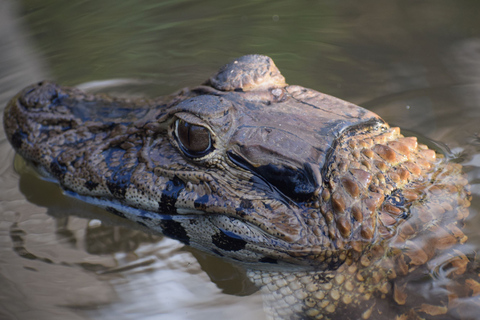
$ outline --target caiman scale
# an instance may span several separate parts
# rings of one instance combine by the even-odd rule
[[[10,101],[5,111],[4,124],[8,138],[15,150],[47,178],[58,183],[67,194],[102,207],[110,212],[207,252],[244,264],[252,281],[262,289],[267,317],[279,319],[423,319],[475,318],[480,290],[475,263],[462,249],[467,238],[462,230],[471,198],[467,181],[459,164],[450,163],[413,137],[403,137],[398,128],[391,127],[375,114],[358,106],[319,92],[296,85],[287,85],[270,57],[249,54],[227,64],[202,85],[156,99],[123,99],[91,94],[49,82],[42,82],[26,88]],[[415,284],[433,276],[432,268],[443,265],[436,275],[444,280],[433,294],[416,291]]]

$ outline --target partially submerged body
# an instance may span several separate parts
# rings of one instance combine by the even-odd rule
[[[398,128],[392,128],[374,113],[336,98],[298,86],[289,86],[269,57],[253,55],[243,57],[225,66],[202,86],[184,90],[171,96],[150,100],[126,100],[91,94],[45,82],[28,87],[11,100],[5,111],[4,123],[8,138],[16,150],[45,176],[59,183],[67,194],[98,205],[113,213],[202,250],[245,264],[253,282],[262,287],[269,315],[276,318],[385,318],[385,300],[399,318],[463,316],[458,297],[477,295],[479,284],[472,276],[465,279],[470,260],[458,249],[467,239],[461,229],[467,216],[470,197],[467,182],[458,164],[449,163],[412,137],[403,137]],[[445,277],[455,279],[446,284],[442,299],[409,294],[409,283],[427,274],[441,260],[446,262]]]

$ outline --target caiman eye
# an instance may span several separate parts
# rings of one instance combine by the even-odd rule
[[[212,143],[212,139],[210,133],[208,129],[202,126],[191,124],[181,119],[177,119],[175,123],[175,134],[179,144],[182,150],[186,155],[190,157],[195,158],[201,157],[207,154],[213,150]]]

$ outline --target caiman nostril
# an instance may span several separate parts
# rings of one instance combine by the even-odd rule
[[[23,106],[27,108],[43,108],[51,104],[54,99],[58,97],[58,87],[56,84],[49,82],[41,82],[25,89],[21,95],[19,99]]]

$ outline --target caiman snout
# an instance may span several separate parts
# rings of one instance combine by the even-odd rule
[[[4,125],[9,141],[17,148],[22,150],[21,154],[25,156],[27,152],[25,149],[26,144],[33,145],[40,143],[41,140],[48,136],[52,136],[53,131],[62,132],[73,126],[78,125],[78,120],[65,105],[63,100],[70,94],[57,84],[47,81],[43,81],[28,87],[23,90],[9,102],[5,110],[4,119]],[[79,91],[76,89],[66,89],[72,92]],[[41,137],[43,133],[46,137]],[[52,133],[46,132],[52,131]]]
[[[19,95],[19,101],[24,107],[28,109],[43,108],[50,105],[52,101],[58,98],[59,93],[60,89],[59,86],[51,82],[43,81],[25,88]]]

